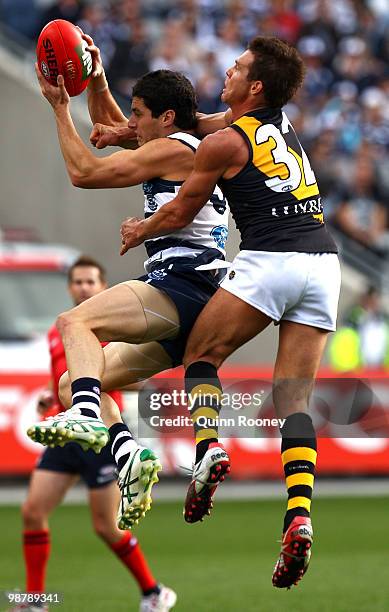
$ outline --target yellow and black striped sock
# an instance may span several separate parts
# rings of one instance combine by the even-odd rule
[[[304,413],[294,413],[287,418],[281,431],[282,437],[281,453],[288,494],[288,502],[284,522],[284,532],[286,531],[295,516],[310,516],[310,512],[316,462],[317,453],[316,436],[310,416]]]
[[[220,401],[222,390],[218,376],[216,367],[207,362],[200,361],[192,363],[186,370],[185,375],[185,384],[191,416],[194,426],[196,445],[196,463],[202,459],[211,443],[218,441],[218,420],[220,409]]]

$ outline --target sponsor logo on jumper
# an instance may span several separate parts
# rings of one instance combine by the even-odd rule
[[[323,210],[321,199],[321,197],[317,197],[304,201],[286,205],[281,205],[272,207],[272,216],[279,217],[283,217],[288,215],[311,214],[321,214]]]

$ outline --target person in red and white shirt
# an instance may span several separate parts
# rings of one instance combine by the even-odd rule
[[[157,582],[150,570],[137,540],[130,531],[120,531],[116,524],[115,517],[121,494],[116,482],[116,466],[108,445],[98,454],[90,450],[85,452],[77,443],[70,443],[63,447],[47,448],[40,458],[31,478],[27,498],[22,507],[23,525],[23,543],[26,572],[26,593],[42,593],[45,589],[46,568],[50,553],[50,535],[48,519],[52,511],[60,504],[69,488],[81,477],[88,488],[88,498],[94,530],[126,566],[137,582],[142,594],[140,608],[141,612],[152,610],[168,611],[174,606],[176,599],[175,593]],[[107,288],[104,268],[95,260],[85,256],[79,258],[68,271],[68,288],[73,304],[77,305]],[[45,417],[64,410],[58,398],[58,382],[63,373],[67,371],[65,352],[59,332],[54,325],[47,334],[51,359],[51,378],[48,386],[38,398],[38,412]],[[121,409],[123,404],[121,392],[113,391],[109,393]],[[31,612],[43,609],[36,603],[22,607]]]

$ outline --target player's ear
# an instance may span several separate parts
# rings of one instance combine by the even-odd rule
[[[259,95],[263,90],[263,85],[262,81],[253,81],[251,84],[251,94],[254,95]]]
[[[173,110],[167,110],[162,114],[162,118],[163,126],[166,127],[170,127],[174,124],[175,118],[175,111]]]

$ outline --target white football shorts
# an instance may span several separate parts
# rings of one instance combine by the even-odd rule
[[[220,286],[270,317],[277,323],[286,320],[331,331],[335,330],[341,278],[340,266],[338,256],[333,253],[271,252],[265,251],[242,250],[235,258]]]

